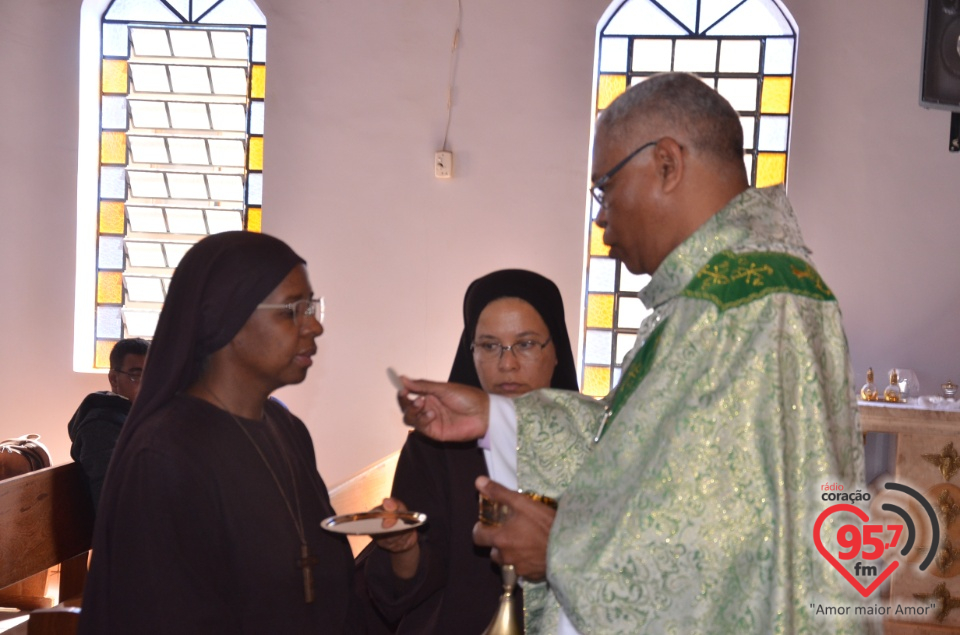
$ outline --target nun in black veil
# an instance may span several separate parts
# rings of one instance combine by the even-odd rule
[[[474,443],[438,443],[414,432],[409,435],[399,457],[391,497],[410,509],[427,513],[428,523],[419,529],[418,559],[391,552],[373,543],[362,555],[369,592],[388,629],[398,633],[480,635],[496,612],[502,587],[500,567],[491,561],[488,548],[474,546],[471,532],[477,519],[477,493],[473,481],[487,472],[483,451]],[[577,373],[567,331],[561,294],[554,283],[541,275],[525,270],[499,270],[476,280],[468,287],[463,304],[464,327],[448,381],[479,387],[489,393],[514,397],[539,388],[578,390]],[[514,604],[521,611],[522,602]]]
[[[364,633],[362,609],[353,594],[352,553],[345,537],[321,530],[321,520],[333,514],[324,482],[317,471],[311,436],[302,422],[268,396],[279,387],[303,382],[316,350],[315,339],[322,334],[320,301],[314,297],[303,260],[279,239],[257,233],[229,232],[204,238],[187,253],[174,274],[146,364],[140,395],[123,429],[108,472],[96,524],[91,569],[87,580],[80,623],[80,633],[322,633]]]

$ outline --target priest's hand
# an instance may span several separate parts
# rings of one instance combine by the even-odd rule
[[[401,377],[404,387],[398,394],[398,402],[404,413],[404,422],[426,436],[439,441],[469,441],[481,438],[486,434],[489,418],[489,396],[479,388],[453,383],[442,383],[423,380],[411,380],[405,377]]]
[[[473,529],[474,542],[478,545],[492,547],[491,558],[499,564],[513,564],[518,575],[535,582],[546,578],[546,559],[548,538],[556,513],[553,508],[543,503],[535,501],[523,494],[508,489],[482,475],[476,479],[477,490],[494,502],[506,505],[510,509],[506,519],[497,526],[478,522]]]
[[[394,574],[400,579],[409,579],[415,576],[419,564],[420,552],[417,529],[414,529],[372,537],[378,547],[390,553],[391,563]],[[374,510],[395,511],[407,511],[405,504],[398,499],[387,498]],[[385,519],[382,523],[385,530],[392,527],[399,521],[395,519]]]

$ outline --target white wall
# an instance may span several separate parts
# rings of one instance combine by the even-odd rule
[[[459,333],[461,295],[470,281],[496,267],[532,268],[553,278],[561,288],[577,341],[594,29],[607,0],[465,0],[450,148],[455,154],[455,179],[435,181],[431,164],[444,132],[447,73],[457,0],[344,1],[260,0],[269,26],[264,230],[288,240],[308,261],[314,287],[327,298],[328,320],[316,364],[305,384],[278,393],[312,429],[321,473],[333,484],[399,447],[405,435],[384,370],[389,364],[411,375],[446,377]],[[842,302],[859,382],[869,364],[881,373],[895,365],[915,368],[925,389],[959,376],[957,329],[952,319],[960,303],[960,251],[954,248],[960,221],[950,176],[960,159],[946,152],[949,115],[920,109],[917,102],[923,4],[916,0],[795,0],[789,4],[801,30],[789,190],[816,261]],[[0,182],[3,194],[0,310],[0,437],[39,431],[59,462],[68,460],[67,421],[84,393],[105,387],[105,377],[71,372],[75,230],[78,0],[8,1],[0,4],[0,55],[7,89],[0,103]]]
[[[874,366],[880,380],[892,366],[916,369],[923,393],[938,394],[940,383],[960,376],[960,248],[960,207],[957,182],[960,154],[948,153],[950,114],[944,111],[918,107],[925,3],[921,1],[807,0],[789,3],[800,32],[789,191],[817,264],[840,300],[858,380],[863,381],[867,366]]]

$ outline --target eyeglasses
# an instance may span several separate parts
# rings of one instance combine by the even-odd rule
[[[605,196],[604,189],[612,178],[623,168],[627,165],[628,162],[648,147],[654,146],[659,143],[662,139],[649,142],[641,146],[629,154],[612,168],[594,182],[590,189],[591,194],[601,208],[604,207],[604,198]]]
[[[125,375],[132,383],[137,384],[139,383],[142,377],[142,371],[136,372],[131,372],[120,370],[114,369],[114,372],[120,374]]]
[[[256,306],[257,309],[281,309],[288,313],[298,327],[302,326],[305,316],[314,316],[319,323],[323,324],[325,311],[324,298],[316,298],[299,300],[291,303],[281,304],[274,304],[262,303]]]
[[[471,343],[470,349],[480,361],[487,362],[501,359],[505,351],[511,351],[518,360],[526,362],[533,362],[538,361],[544,348],[552,341],[549,336],[543,343],[530,339],[518,341],[511,345],[503,345],[498,342],[477,342]]]

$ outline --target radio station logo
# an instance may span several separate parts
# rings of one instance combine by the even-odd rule
[[[843,501],[826,508],[817,518],[813,530],[813,540],[820,554],[866,599],[897,569],[916,546],[917,523],[905,509],[892,503],[883,503],[881,510],[895,514],[903,522],[885,523],[872,523],[869,513],[851,503],[868,503],[872,495],[858,491],[851,494],[845,493],[841,484],[823,484],[822,500],[829,502]],[[927,516],[917,520],[930,528],[932,545],[940,544],[940,528],[937,516],[930,502],[916,490],[906,485],[887,481],[885,489],[902,493],[916,500]],[[821,536],[824,523],[832,516],[844,512],[855,515],[862,524],[846,523],[839,527],[830,548],[823,543]],[[936,549],[930,549],[919,565],[919,571],[925,571],[936,558]]]

